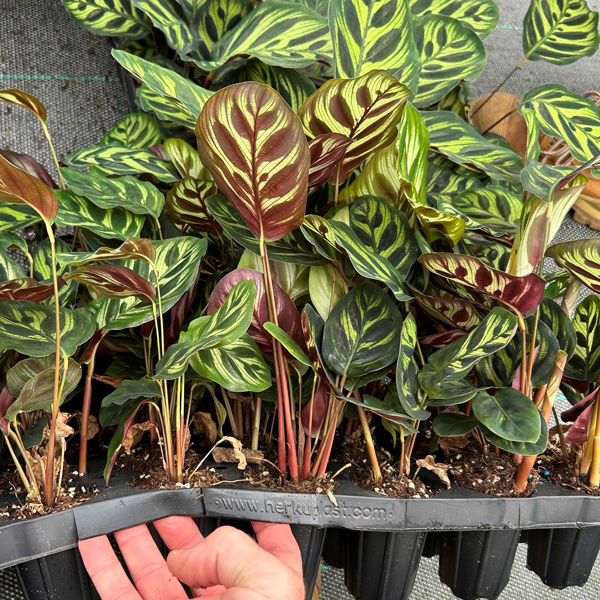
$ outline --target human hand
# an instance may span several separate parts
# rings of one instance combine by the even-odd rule
[[[165,561],[145,524],[114,533],[133,582],[129,579],[115,554],[107,537],[101,536],[79,542],[79,548],[86,568],[102,600],[184,600],[188,597],[181,583],[188,585],[196,597],[224,600],[304,600],[304,590],[300,552],[289,525],[253,522],[257,542],[239,530],[231,527],[220,527],[204,539],[191,517],[171,517],[154,522],[154,526],[171,552]]]

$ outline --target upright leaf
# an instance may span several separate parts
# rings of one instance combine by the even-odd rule
[[[6,103],[16,105],[25,108],[34,114],[42,123],[46,122],[47,115],[45,106],[34,96],[18,89],[4,89],[0,91],[0,101]]]
[[[577,306],[573,320],[577,341],[575,352],[568,362],[565,371],[565,375],[570,378],[591,383],[597,382],[600,375],[600,298],[596,295],[589,295]]]
[[[199,118],[196,130],[201,159],[211,172],[220,189],[225,192],[254,235],[262,239],[277,240],[302,224],[305,212],[310,154],[300,121],[281,97],[266,85],[251,82],[230,86],[218,92],[208,100]]]
[[[570,274],[596,293],[600,294],[600,238],[594,238],[585,240],[579,240],[557,244],[547,249],[546,256],[552,258],[561,267],[567,270]]]
[[[210,173],[202,163],[199,157],[197,150],[183,140],[178,138],[169,138],[162,143],[162,148],[176,168],[182,178],[188,177],[192,177],[196,179],[206,180],[211,179]]]
[[[386,71],[372,71],[367,74],[353,79],[332,79],[323,84],[304,104],[298,113],[306,131],[312,138],[327,133],[339,133],[352,140],[347,149],[343,160],[335,170],[331,180],[342,182],[374,152],[390,144],[396,139],[397,132],[396,128],[402,116],[404,105],[411,91]]]
[[[413,203],[427,205],[425,193],[428,169],[429,135],[422,118],[419,113],[409,102],[405,108],[399,127],[399,136],[397,146],[398,165],[397,166],[403,191]]]
[[[206,199],[214,195],[218,189],[212,180],[200,180],[193,177],[184,177],[174,185],[167,194],[166,209],[172,221],[177,224],[189,226],[195,230],[216,233],[220,232],[220,228],[206,206]]]
[[[371,0],[365,3],[358,0],[332,0],[329,4],[329,25],[333,42],[334,76],[341,78],[351,78],[366,74],[374,70],[383,70],[387,71],[403,82],[412,90],[416,90],[417,79],[419,70],[419,57],[413,34],[413,20],[410,13],[408,0]]]
[[[310,300],[321,317],[325,321],[333,308],[345,294],[344,281],[341,273],[331,264],[310,267],[309,278],[309,288]]]
[[[154,118],[148,114],[142,113],[130,113],[122,120],[113,126],[101,139],[101,144],[106,145],[115,144],[125,146],[129,148],[136,149],[148,148],[159,144],[162,139],[162,135]]]
[[[162,94],[157,93],[146,84],[143,84],[136,88],[136,101],[144,111],[153,113],[159,120],[175,123],[193,131],[196,123],[196,117],[184,106],[174,99]]]
[[[329,179],[334,169],[343,158],[347,148],[351,141],[350,139],[340,134],[334,133],[320,135],[312,139],[309,143],[309,148],[311,157],[308,183],[309,187],[317,186]]]

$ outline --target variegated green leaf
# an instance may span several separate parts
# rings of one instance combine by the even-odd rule
[[[421,255],[418,260],[431,272],[437,275],[474,289],[487,296],[494,301],[509,307],[521,315],[528,316],[534,312],[543,298],[545,286],[544,280],[534,274],[521,277],[508,274],[484,265],[477,257],[448,253],[432,253]]]
[[[160,143],[162,136],[154,118],[147,114],[143,113],[131,113],[111,128],[102,138],[100,144],[103,145],[116,145],[125,146],[132,149],[139,149],[148,148]]]
[[[429,161],[426,189],[427,195],[434,201],[447,194],[453,196],[464,191],[484,187],[479,175],[470,169],[455,164],[441,155],[431,152],[428,157]]]
[[[410,312],[405,319],[401,329],[399,351],[396,366],[396,388],[399,401],[406,412],[411,418],[419,420],[424,420],[430,415],[429,411],[422,409],[418,402],[417,387],[417,377],[418,369],[415,357],[415,351],[417,343],[417,326],[414,318]]]
[[[256,287],[252,281],[247,280],[241,282],[234,286],[223,304],[210,316],[201,317],[193,321],[186,332],[181,334],[179,341],[168,348],[165,354],[157,364],[155,378],[171,380],[185,374],[191,356],[200,350],[216,347],[223,347],[233,342],[246,332],[252,320]]]
[[[346,250],[352,265],[361,276],[382,282],[387,285],[398,300],[407,302],[411,298],[406,292],[403,279],[398,271],[389,260],[371,249],[365,246],[357,234],[347,225],[341,222],[331,220],[330,224],[334,232],[337,244]]]
[[[569,317],[556,302],[549,298],[545,298],[540,307],[540,320],[547,325],[557,339],[560,349],[567,354],[568,358],[572,356],[575,350],[577,344],[576,333],[573,325]]]
[[[407,102],[399,127],[398,152],[398,163],[397,167],[403,191],[414,204],[427,205],[425,194],[428,170],[429,134],[419,113],[411,104]]]
[[[153,262],[156,270],[146,261],[134,260],[123,261],[123,265],[130,268],[157,287],[161,298],[161,306],[163,313],[169,310],[196,281],[201,260],[205,253],[207,244],[206,239],[188,236],[169,239],[153,243],[156,250],[156,257]],[[94,315],[98,329],[118,330],[138,326],[153,319],[152,306],[133,298],[118,300],[102,298],[89,303],[88,307]]]
[[[154,26],[161,30],[165,37],[170,48],[171,48],[181,55],[186,54],[195,48],[199,43],[185,21],[178,5],[174,0],[130,0],[134,5],[150,17]]]
[[[568,361],[565,371],[565,376],[578,380],[593,383],[597,382],[600,375],[600,298],[596,295],[589,295],[577,306],[573,322],[577,338],[577,344],[574,355]]]
[[[473,128],[466,123],[456,114],[446,111],[431,111],[421,113],[424,122],[428,129],[431,147],[447,157],[455,163],[471,165],[500,181],[519,182],[519,175],[522,164],[521,157],[511,150],[494,144],[488,141]]]
[[[394,142],[397,136],[396,127],[400,121],[410,91],[394,77],[385,71],[372,71],[368,74],[352,79],[330,79],[307,100],[298,113],[307,133],[312,137],[328,133],[339,133],[352,140],[346,150],[344,158],[330,179],[333,183],[342,182],[374,152]]]
[[[25,239],[18,235],[18,234],[6,231],[0,231],[0,249],[4,250],[11,248],[17,249],[25,253],[28,252],[28,245]]]
[[[590,100],[571,92],[561,85],[551,84],[534,88],[527,93],[517,107],[521,111],[528,109],[533,110],[540,129],[546,134],[564,139],[568,145],[573,156],[579,161],[586,162],[591,158],[600,154],[600,107]],[[553,4],[559,0],[550,0]]]
[[[517,329],[517,317],[501,307],[495,307],[473,331],[432,354],[429,359],[427,364],[421,371],[419,375],[419,381],[422,387],[434,399],[446,381],[460,381],[479,361],[503,348],[510,342]]]
[[[305,366],[312,367],[313,365],[311,361],[304,351],[294,339],[282,329],[270,321],[263,324],[264,329],[274,338],[278,340],[294,359]]]
[[[39,214],[31,207],[25,204],[7,203],[0,202],[0,231],[14,232],[15,233],[42,220]]]
[[[442,200],[438,203],[438,207],[441,211],[461,217],[465,220],[467,229],[479,229],[484,228],[490,231],[493,235],[500,236],[506,233],[516,233],[523,206],[521,199],[517,194],[505,188],[497,186],[484,187],[466,191],[454,196],[450,202]]]
[[[483,39],[493,30],[497,23],[499,16],[499,9],[493,0],[409,0],[411,11],[415,17],[420,17],[430,15],[439,15],[452,18],[457,20],[477,33],[479,37]]]
[[[220,228],[206,206],[206,199],[215,194],[217,190],[214,180],[200,180],[193,177],[185,177],[174,185],[167,195],[166,209],[172,221],[177,224],[189,226],[198,231],[210,232],[215,234],[220,232]]]
[[[314,266],[310,267],[309,279],[308,283],[309,287],[310,300],[321,317],[325,322],[333,308],[341,299],[345,293],[345,287],[342,274],[331,264],[327,264],[320,266]]]
[[[198,120],[196,130],[201,160],[211,172],[219,188],[223,190],[254,235],[262,240],[278,240],[301,225],[304,219],[310,162],[310,153],[301,122],[281,97],[274,90],[263,84],[248,82],[223,88],[208,100]],[[260,7],[273,5],[274,0]]]
[[[233,392],[261,392],[271,386],[271,373],[257,345],[248,334],[244,334],[228,346],[212,348],[199,351],[190,358],[190,365],[199,376],[217,383],[226,389]]]
[[[26,277],[26,274],[22,267],[12,259],[8,253],[2,248],[0,248],[0,282],[9,281],[14,279]]]
[[[585,0],[532,0],[523,24],[523,45],[525,57],[530,60],[544,60],[557,65],[567,65],[584,56],[591,56],[598,48],[600,37],[598,33],[598,13],[590,10]]]
[[[332,227],[327,219],[318,215],[307,214],[305,218],[304,222],[301,228],[301,232],[314,248],[319,255],[330,261],[339,261],[342,255],[337,251],[335,234]]]
[[[190,112],[195,121],[198,117],[206,101],[213,93],[193,83],[189,80],[171,70],[123,51],[113,50],[112,55],[123,67],[139,79],[153,91],[159,95],[175,101]]]
[[[97,146],[81,149],[68,157],[65,162],[72,168],[81,169],[96,165],[102,167],[112,174],[125,175],[151,174],[161,181],[169,183],[177,180],[177,174],[173,164],[157,157],[154,153],[147,149],[133,149],[114,144],[109,146]]]
[[[6,374],[6,385],[11,395],[18,397],[26,383],[31,379],[44,370],[55,366],[55,354],[45,357],[26,358],[18,361],[14,366],[10,368]]]
[[[409,9],[408,0],[370,0],[366,2],[358,0],[331,0],[329,4],[329,25],[333,42],[334,77],[351,78],[366,74],[374,70],[386,70],[415,91],[419,69],[419,56],[413,33],[413,21]]]
[[[396,360],[402,320],[400,314],[393,301],[377,286],[371,283],[364,283],[352,289],[334,308],[324,326],[322,352],[325,363],[333,372],[346,377],[360,377],[389,366]]]
[[[493,433],[507,440],[515,442],[536,442],[540,435],[541,429],[538,409],[529,397],[513,388],[501,388],[493,396],[483,391],[478,392],[473,401],[472,407],[474,415]]]
[[[350,227],[364,247],[384,258],[398,271],[402,278],[406,278],[410,269],[418,255],[418,247],[409,223],[404,214],[391,206],[384,199],[373,197],[363,197],[356,200],[349,208]]]
[[[299,4],[277,0],[269,0],[253,10],[234,28],[213,45],[210,61],[194,61],[203,69],[209,71],[219,68],[234,56],[247,55],[257,58],[269,65],[290,68],[300,68],[308,66],[319,60],[331,62],[331,42],[328,30],[327,20],[309,8]]]
[[[160,398],[161,394],[161,390],[157,382],[147,378],[136,380],[125,379],[119,386],[119,387],[102,399],[102,409],[100,413],[100,423],[102,427],[110,427],[118,424],[123,410],[127,410],[132,401],[138,400],[142,398]]]
[[[532,194],[545,202],[549,202],[553,199],[556,192],[566,188],[584,184],[588,181],[587,177],[582,173],[593,166],[598,162],[599,156],[596,156],[587,162],[575,168],[571,167],[557,166],[540,163],[534,160],[529,160],[521,173],[521,183],[524,190]]]
[[[171,138],[164,141],[162,148],[176,168],[182,178],[188,177],[192,177],[196,179],[207,180],[211,179],[211,175],[207,168],[203,166],[197,151],[185,141],[177,138]]]
[[[473,81],[481,74],[486,63],[485,48],[476,33],[453,18],[432,14],[417,18],[414,31],[415,42],[420,53],[421,69],[418,78],[417,92],[413,100],[414,105],[418,107],[430,106],[440,100],[458,84],[462,81]]]
[[[69,248],[63,243],[65,249],[58,247],[57,258],[58,263],[62,266],[69,265],[75,265],[77,266],[101,261],[124,260],[130,259],[135,260],[142,260],[153,262],[156,256],[156,249],[150,240],[143,238],[130,238],[117,248],[103,247],[99,248],[94,252],[69,252]]]
[[[412,293],[417,303],[430,315],[444,323],[467,332],[470,331],[479,325],[482,319],[470,302],[455,298],[448,298],[429,296],[412,289]]]
[[[456,412],[451,413],[447,412],[442,412],[435,416],[432,422],[432,426],[435,433],[440,437],[453,437],[466,435],[477,426],[477,420],[472,416]]]
[[[129,238],[139,236],[144,222],[144,217],[120,208],[101,209],[87,199],[72,192],[58,189],[56,193],[59,199],[59,211],[55,221],[60,227],[75,226],[83,227],[90,230],[101,237],[108,239],[115,238],[125,240]]]
[[[250,59],[242,73],[245,79],[267,84],[277,91],[290,106],[294,112],[298,111],[302,105],[316,90],[314,83],[307,77],[298,71],[275,66],[268,65],[256,59]]]
[[[154,185],[131,176],[125,176],[117,178],[110,178],[90,173],[82,173],[72,169],[62,168],[61,172],[65,181],[73,193],[85,197],[98,207],[104,209],[120,208],[135,214],[142,215],[148,214],[156,218],[160,216],[165,201],[163,195]]]
[[[144,84],[136,88],[136,100],[144,111],[151,112],[162,121],[172,122],[192,130],[195,128],[196,119],[192,113],[181,104],[167,96],[162,95],[154,91],[148,86]]]
[[[591,239],[560,243],[548,248],[546,255],[553,259],[559,266],[567,270],[570,274],[596,293],[600,294],[600,238],[593,238]]]
[[[7,300],[0,302],[0,346],[7,349],[12,349],[31,357],[41,357],[51,355],[56,349],[56,332],[54,307],[31,302]],[[94,321],[87,309],[79,309],[71,310],[60,307],[61,356],[70,356],[74,354],[79,346],[91,338],[95,331]]]
[[[140,39],[148,35],[150,29],[148,20],[145,15],[133,6],[131,0],[61,0],[64,6],[76,22],[96,35],[112,36],[130,39]]]

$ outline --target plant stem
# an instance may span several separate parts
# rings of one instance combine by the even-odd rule
[[[383,480],[376,454],[375,448],[367,418],[363,407],[357,405],[357,409],[363,432],[365,443],[371,464],[374,471],[375,479],[376,484],[381,484]]]
[[[256,450],[258,449],[260,429],[261,410],[262,406],[262,400],[260,396],[256,396],[254,406],[254,415],[252,430],[251,449]]]
[[[555,420],[560,443],[561,449],[562,454],[565,461],[568,461],[568,452],[567,447],[565,441],[564,431],[557,412],[555,405],[552,408]]]
[[[515,108],[500,118],[490,126],[486,128],[486,130],[482,132],[481,131],[481,135],[484,135],[488,133],[494,128],[507,118],[513,114],[518,110]]]
[[[61,174],[59,162],[53,145],[49,131],[45,122],[41,121],[44,134],[48,142],[49,146],[53,159],[55,165],[57,170],[59,181],[59,185],[62,190],[66,189],[65,183],[62,174]]]
[[[18,473],[25,488],[27,492],[29,497],[35,500],[33,490],[27,477],[21,466],[15,453],[10,442],[8,435],[5,435],[5,439],[6,445],[12,458]],[[39,497],[39,491],[38,494]]]
[[[339,192],[339,181],[341,165],[341,161],[337,166],[336,171],[336,178],[334,194],[334,206],[337,206],[338,202]]]
[[[229,418],[233,436],[239,439],[240,437],[238,428],[237,423],[232,410],[226,391],[221,386],[221,391],[227,413]]]
[[[525,322],[519,314],[519,326],[521,334],[522,342],[521,374],[520,391],[527,396],[528,392],[528,384],[526,380],[527,370],[527,350],[526,331],[526,327]]]

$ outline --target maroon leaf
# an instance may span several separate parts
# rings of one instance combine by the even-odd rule
[[[52,296],[54,291],[53,284],[46,285],[28,277],[23,277],[0,283],[0,300],[24,300],[34,302],[40,302]],[[64,279],[59,276],[57,280],[59,289],[65,284]]]
[[[330,176],[335,168],[344,157],[346,149],[351,142],[350,138],[338,133],[326,133],[316,137],[309,142],[310,158],[310,166],[308,183],[309,187],[313,187],[325,182]]]
[[[445,298],[428,296],[412,289],[412,294],[417,302],[428,314],[432,315],[443,322],[454,327],[458,327],[464,331],[468,332],[475,328],[482,320],[470,302],[455,298]]]
[[[455,341],[465,336],[466,332],[460,329],[456,329],[419,338],[419,344],[424,347],[429,347],[435,349],[442,348]]]
[[[46,169],[39,163],[27,154],[22,154],[6,150],[0,150],[0,155],[17,167],[36,177],[48,186],[52,188],[57,188],[56,184],[51,177]]]
[[[565,437],[565,442],[572,444],[586,442],[588,437],[594,405],[594,401],[597,391],[596,389],[593,392],[569,410],[562,413],[561,418],[564,420],[573,420],[567,417],[567,413],[574,413],[576,409],[580,411],[579,415],[575,419],[573,424]]]
[[[14,402],[16,400],[15,397],[11,395],[6,386],[5,386],[0,393],[0,430],[4,435],[8,435],[8,427],[9,423],[4,417],[8,409]]]
[[[309,425],[311,437],[316,437],[324,424],[327,414],[330,392],[329,388],[323,380],[320,380],[313,398],[305,406],[302,411],[301,417],[302,425],[307,436],[309,433]],[[310,425],[311,417],[312,410],[312,427]],[[340,416],[340,421],[343,416],[343,411]]]

